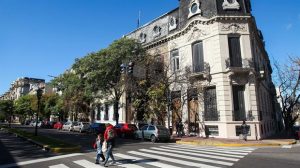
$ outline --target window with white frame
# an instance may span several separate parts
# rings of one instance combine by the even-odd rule
[[[171,63],[172,69],[174,72],[178,70],[179,70],[180,65],[179,58],[179,53],[178,49],[171,51]]]

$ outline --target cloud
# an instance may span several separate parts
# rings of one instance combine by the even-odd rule
[[[293,25],[294,24],[290,23],[286,25],[286,30],[290,30],[293,26]]]

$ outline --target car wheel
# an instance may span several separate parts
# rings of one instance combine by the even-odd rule
[[[134,139],[137,139],[135,140],[139,139],[139,138],[138,134],[134,134]]]
[[[151,139],[150,137],[152,143],[155,143],[156,142],[156,138],[155,135],[151,135]]]
[[[83,130],[79,129],[79,132],[82,133],[82,131]]]
[[[69,129],[69,132],[71,132],[71,126]]]

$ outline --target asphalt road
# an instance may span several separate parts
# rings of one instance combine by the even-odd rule
[[[117,141],[118,146],[113,150],[117,161],[116,165],[109,167],[121,167],[138,168],[145,167],[149,168],[156,167],[170,168],[187,167],[224,167],[247,168],[300,168],[300,146],[296,145],[285,148],[278,147],[266,148],[220,148],[205,146],[198,147],[185,145],[180,145],[172,143],[155,143],[125,139],[121,139]],[[91,147],[90,143],[95,137],[92,135],[45,129],[40,129],[38,133],[57,138],[84,146],[86,152],[59,156],[43,151],[39,148],[27,142],[2,132],[0,132],[0,148],[1,152],[0,159],[0,168],[9,167],[22,167],[26,168],[35,167],[63,168],[102,167],[99,165],[95,165],[95,152]],[[27,130],[34,131],[34,128],[21,128]]]

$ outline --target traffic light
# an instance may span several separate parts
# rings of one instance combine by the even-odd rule
[[[133,72],[134,63],[133,62],[129,62],[128,65],[128,74],[132,74]]]
[[[124,72],[125,74],[126,69],[126,65],[124,64],[121,64],[120,66],[122,75]]]

